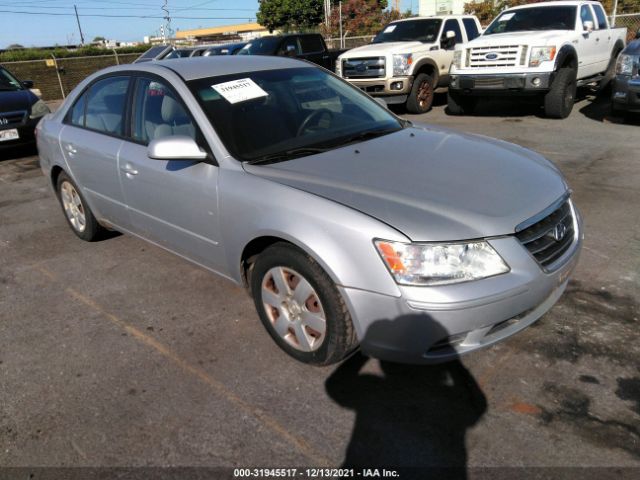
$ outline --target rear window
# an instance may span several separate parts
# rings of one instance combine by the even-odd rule
[[[123,134],[123,120],[129,81],[129,77],[108,77],[97,82],[88,90],[85,123],[86,127],[97,131],[120,136]]]
[[[597,28],[600,29],[604,29],[608,28],[608,26],[607,19],[602,7],[601,6],[596,4],[597,5],[593,5],[594,10],[597,18],[598,24]]]
[[[321,52],[324,50],[322,42],[319,36],[313,35],[306,36],[300,36],[299,39],[301,48],[303,54]]]

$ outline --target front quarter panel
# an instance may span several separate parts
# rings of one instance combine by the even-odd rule
[[[375,249],[372,240],[378,238],[407,242],[407,238],[391,227],[362,213],[324,198],[253,175],[242,170],[220,169],[220,214],[222,234],[230,275],[238,282],[242,281],[241,261],[244,248],[254,239],[265,236],[277,237],[294,244],[308,253],[318,262],[337,285],[375,292],[396,297],[400,295],[398,287]]]

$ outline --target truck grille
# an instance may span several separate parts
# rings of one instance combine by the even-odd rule
[[[348,59],[342,60],[342,73],[344,78],[383,78],[385,75],[385,57],[372,57],[368,58]]]
[[[27,111],[21,110],[23,111],[3,112],[0,111],[0,129],[3,128],[15,127],[17,125],[21,125],[24,121],[27,115]]]
[[[569,249],[573,242],[575,237],[573,217],[569,199],[561,205],[561,206],[546,217],[530,226],[516,233],[516,236],[521,243],[534,257],[542,267],[547,268],[557,260]]]
[[[473,68],[502,67],[514,67],[520,65],[524,65],[526,61],[527,46],[510,45],[504,46],[495,46],[471,48],[467,49],[466,66]]]

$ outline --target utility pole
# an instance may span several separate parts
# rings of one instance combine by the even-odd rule
[[[79,30],[81,41],[81,45],[84,45],[84,38],[82,30],[76,5],[74,5],[75,14]]]
[[[614,27],[615,27],[617,11],[618,4],[618,0],[615,0],[614,2],[613,9],[611,17],[611,26]]]
[[[339,1],[339,28],[340,44],[342,49],[345,48],[344,45],[344,40],[342,34],[342,1]]]

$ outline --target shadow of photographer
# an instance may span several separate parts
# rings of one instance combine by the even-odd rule
[[[447,478],[466,478],[467,455],[465,441],[466,431],[480,419],[487,409],[486,398],[473,377],[458,359],[435,365],[408,365],[379,361],[382,375],[362,372],[363,367],[370,360],[359,352],[341,364],[326,381],[325,388],[330,397],[340,405],[355,411],[356,419],[343,464],[347,468],[395,468],[420,467],[447,468]],[[365,337],[379,338],[379,332],[387,332],[390,328],[410,332],[415,328],[416,316],[404,316],[393,321],[381,320],[370,326]],[[430,335],[437,334],[443,339],[448,333],[438,324],[430,326]],[[420,321],[434,321],[420,315]]]

